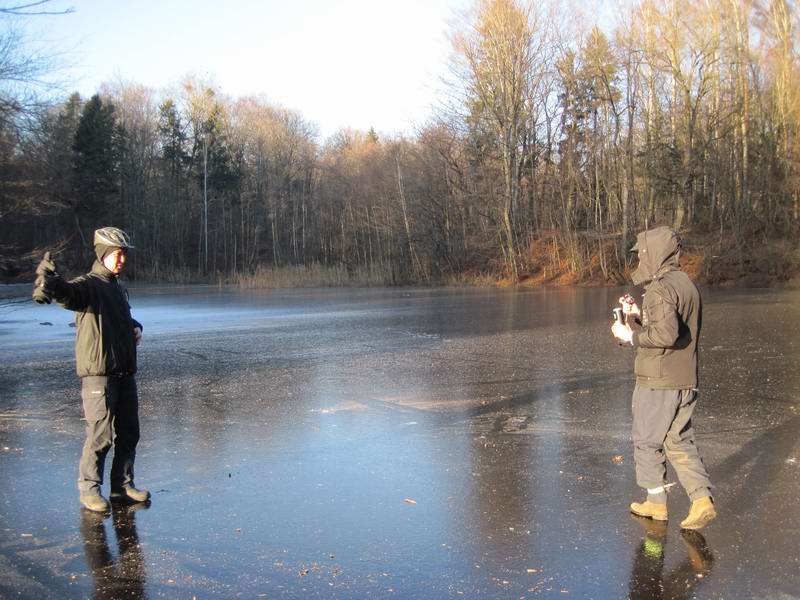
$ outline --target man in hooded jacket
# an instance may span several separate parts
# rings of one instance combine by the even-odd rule
[[[81,505],[92,511],[107,512],[111,505],[101,494],[105,457],[113,445],[114,453],[110,476],[111,499],[132,502],[144,502],[150,499],[149,491],[134,486],[134,464],[136,447],[139,439],[138,398],[135,375],[137,369],[136,348],[141,339],[142,325],[131,317],[127,291],[118,282],[118,275],[124,268],[128,251],[133,248],[126,233],[118,228],[106,227],[94,232],[94,247],[97,258],[90,272],[68,282],[58,274],[48,251],[37,268],[33,297],[39,303],[49,303],[54,299],[61,307],[76,312],[76,369],[82,383],[81,393],[86,424],[86,437],[80,461],[78,485]]]
[[[629,297],[620,299],[626,319],[612,325],[612,333],[620,342],[636,348],[635,369],[636,383],[632,400],[634,454],[637,484],[648,491],[645,502],[631,504],[631,513],[663,522],[668,519],[666,488],[666,459],[670,462],[682,486],[691,500],[690,514],[681,523],[682,529],[700,529],[716,517],[709,477],[694,441],[692,417],[698,394],[698,348],[702,317],[702,304],[698,289],[679,267],[680,239],[670,227],[658,227],[639,234],[633,250],[638,251],[639,265],[632,275],[634,285],[645,285],[642,310]]]

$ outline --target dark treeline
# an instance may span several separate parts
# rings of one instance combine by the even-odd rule
[[[787,0],[668,0],[631,3],[610,35],[595,27],[581,34],[565,24],[563,3],[529,3],[518,0],[481,1],[450,30],[453,51],[447,96],[437,117],[407,137],[345,130],[320,143],[314,124],[296,112],[257,98],[232,98],[205,82],[188,78],[172,93],[156,92],[135,84],[108,85],[90,99],[73,95],[64,102],[35,110],[13,102],[7,85],[0,112],[0,256],[7,272],[29,268],[35,253],[55,245],[65,266],[84,267],[94,227],[111,224],[127,229],[137,245],[132,275],[141,279],[193,279],[249,277],[265,268],[298,266],[339,269],[358,280],[390,283],[450,280],[481,273],[516,281],[536,273],[568,273],[612,280],[624,272],[626,251],[636,230],[666,223],[736,252],[743,262],[776,240],[795,240],[800,220],[798,193],[798,101],[795,3]]]

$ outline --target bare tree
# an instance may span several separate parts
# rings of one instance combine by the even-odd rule
[[[452,42],[462,79],[460,83],[466,90],[466,100],[471,106],[472,117],[486,124],[500,153],[503,175],[503,200],[499,212],[504,252],[511,276],[515,280],[519,278],[516,236],[513,221],[519,202],[523,162],[527,158],[522,150],[524,141],[528,136],[528,108],[532,90],[531,79],[537,66],[537,59],[544,45],[539,14],[532,3],[521,4],[514,0],[487,0],[479,3],[475,17],[452,34]]]

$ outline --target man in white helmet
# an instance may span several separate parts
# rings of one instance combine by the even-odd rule
[[[92,511],[107,512],[111,506],[101,493],[105,458],[113,445],[114,453],[110,475],[111,499],[129,502],[147,502],[150,497],[149,491],[134,486],[134,464],[136,448],[139,438],[138,399],[135,375],[137,369],[136,348],[142,337],[142,325],[131,317],[127,291],[119,284],[118,276],[125,266],[128,251],[133,248],[127,233],[115,227],[105,227],[94,232],[94,247],[97,258],[89,273],[69,281],[58,275],[55,264],[47,252],[37,268],[33,297],[39,303],[50,303],[53,299],[61,306],[76,313],[76,370],[82,382],[82,399],[86,425],[86,439],[80,461],[78,485],[81,505]]]

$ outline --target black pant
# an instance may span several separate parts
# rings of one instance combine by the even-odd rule
[[[118,377],[103,377],[82,377],[82,397],[84,413],[86,421],[86,438],[79,466],[78,488],[81,494],[99,493],[103,480],[105,458],[110,448],[115,447],[110,477],[112,491],[134,483],[134,464],[136,448],[139,439],[138,398],[136,383],[134,376]]]

